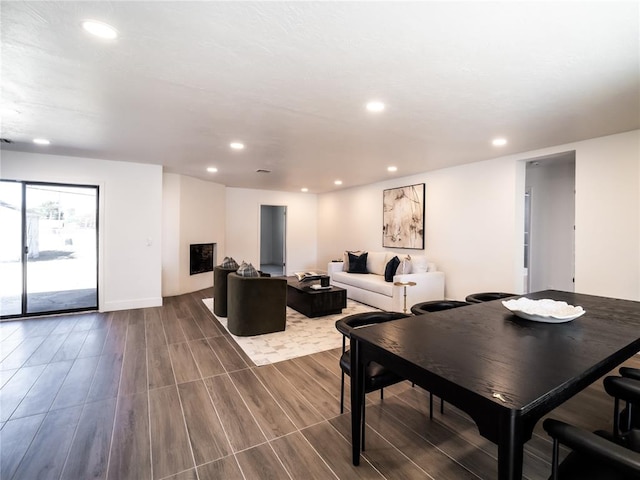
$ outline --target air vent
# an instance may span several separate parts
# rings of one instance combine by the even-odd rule
[[[13,143],[13,141],[9,139],[5,138],[0,138],[0,143],[5,144],[9,144]]]
[[[271,171],[269,170],[263,169],[259,169],[255,171],[257,172],[255,173],[271,173]]]

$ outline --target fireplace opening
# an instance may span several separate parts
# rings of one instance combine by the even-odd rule
[[[215,259],[215,243],[205,243],[203,244],[190,244],[190,275],[193,275],[208,272],[212,272],[213,270]]]

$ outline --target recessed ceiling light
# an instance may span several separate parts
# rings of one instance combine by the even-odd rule
[[[305,192],[304,193],[308,192],[308,188],[304,187],[302,189],[301,187],[301,192]]]
[[[105,23],[93,20],[84,20],[82,24],[83,29],[89,33],[95,36],[106,39],[113,39],[117,38],[118,34],[116,29]]]
[[[379,112],[383,111],[385,108],[385,104],[379,101],[371,101],[366,104],[366,109],[371,112]]]
[[[33,138],[33,143],[40,145],[48,145],[51,143],[50,140],[42,138],[35,138],[34,140]]]
[[[231,148],[235,150],[241,150],[245,148],[245,146],[243,143],[237,142],[234,142],[230,143],[230,148]]]
[[[215,173],[219,171],[218,170],[216,167],[209,167],[208,166],[207,171],[211,173]]]
[[[390,172],[395,172],[397,171],[397,167],[395,166],[390,166],[386,169]]]
[[[335,180],[334,183],[336,185],[342,185],[342,181],[340,180]]]
[[[492,145],[497,146],[503,146],[507,144],[507,140],[504,138],[497,138],[492,141]]]

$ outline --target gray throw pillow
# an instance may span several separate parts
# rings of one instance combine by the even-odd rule
[[[239,267],[236,273],[240,276],[247,277],[258,277],[260,276],[257,270],[249,263],[248,265],[246,262],[242,262],[242,263]]]
[[[221,267],[227,269],[236,269],[239,267],[236,261],[231,257],[225,257],[222,262]]]

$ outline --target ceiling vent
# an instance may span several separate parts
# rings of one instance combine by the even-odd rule
[[[14,142],[10,139],[6,138],[0,138],[0,143],[5,144],[10,144]]]
[[[268,174],[266,173],[271,173],[271,171],[269,170],[263,169],[260,169],[256,170],[256,173],[263,173]]]

